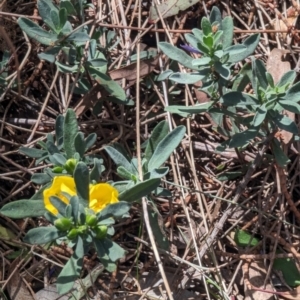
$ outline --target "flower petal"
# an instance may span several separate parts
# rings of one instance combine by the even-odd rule
[[[59,214],[57,210],[50,201],[50,197],[52,196],[56,196],[61,199],[64,203],[68,204],[69,202],[68,198],[62,193],[66,193],[72,196],[76,195],[76,189],[75,182],[73,178],[68,176],[55,176],[53,180],[52,185],[48,188],[44,190],[43,194],[45,207],[51,214],[55,215]]]
[[[118,192],[115,188],[110,185],[106,183],[99,183],[101,184],[97,184],[90,187],[90,193],[89,208],[96,212],[97,213],[102,210],[109,204],[117,203],[119,201],[118,198]]]

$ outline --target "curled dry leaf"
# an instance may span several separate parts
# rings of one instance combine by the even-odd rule
[[[181,11],[188,9],[191,6],[196,4],[200,1],[198,0],[188,0],[190,1],[184,0],[166,0],[166,1],[160,4],[155,6],[151,6],[150,11],[149,19],[149,23],[154,23],[158,18],[159,20],[159,13],[161,14],[163,18],[166,18],[171,16],[176,15]]]

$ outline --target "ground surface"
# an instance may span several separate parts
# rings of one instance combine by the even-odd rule
[[[136,53],[138,39],[141,35],[141,49],[156,49],[158,40],[168,42],[170,37],[176,46],[184,43],[183,32],[199,26],[199,22],[214,5],[218,6],[224,16],[232,15],[235,27],[235,41],[244,40],[250,33],[261,32],[261,39],[254,56],[263,60],[275,78],[290,69],[299,69],[299,38],[297,18],[298,12],[297,1],[200,1],[186,10],[157,23],[156,27],[148,22],[150,1],[144,1],[139,15],[138,1],[99,0],[94,3],[100,10],[100,15],[95,16],[93,9],[85,11],[87,21],[98,17],[96,27],[109,24],[108,29],[114,31],[120,42],[109,54],[110,63],[109,74],[124,87],[128,96],[134,101],[134,106],[124,106],[105,101],[97,113],[93,114],[92,109],[98,100],[94,93],[87,96],[70,94],[70,87],[75,77],[57,73],[55,65],[39,60],[38,55],[45,47],[32,40],[26,41],[16,22],[19,15],[30,16],[42,26],[35,2],[2,0],[0,4],[0,58],[4,50],[10,50],[10,61],[7,69],[9,85],[0,95],[0,205],[18,199],[30,198],[37,188],[30,180],[32,174],[42,169],[41,165],[36,166],[32,160],[18,152],[19,147],[33,145],[54,130],[55,117],[68,107],[75,108],[82,132],[87,133],[96,132],[99,138],[92,152],[102,155],[107,169],[103,180],[116,179],[116,168],[102,149],[106,145],[115,142],[122,144],[132,156],[136,156],[136,109],[140,111],[140,129],[142,141],[148,137],[157,123],[166,118],[175,126],[182,124],[188,128],[188,134],[177,149],[176,155],[168,163],[171,171],[167,176],[165,185],[173,193],[171,198],[154,198],[157,208],[161,216],[160,220],[170,244],[167,252],[161,252],[161,259],[165,275],[162,281],[157,265],[144,223],[141,208],[138,204],[131,210],[131,219],[116,227],[116,238],[128,252],[127,257],[121,261],[117,272],[112,275],[102,274],[88,293],[91,297],[97,294],[100,299],[167,299],[166,293],[171,290],[175,299],[300,299],[295,286],[291,291],[278,272],[272,272],[273,259],[278,248],[288,255],[299,256],[299,220],[286,200],[292,199],[296,208],[300,199],[300,168],[299,159],[300,143],[287,142],[286,150],[291,162],[283,173],[275,167],[274,163],[264,162],[257,165],[250,178],[243,166],[259,155],[259,149],[254,146],[248,147],[243,158],[237,156],[235,151],[227,150],[222,153],[215,153],[215,147],[224,139],[212,129],[214,122],[205,114],[188,119],[166,114],[164,93],[168,91],[170,102],[177,104],[192,104],[203,99],[203,94],[198,93],[195,86],[162,86],[161,82],[153,82],[154,76],[160,72],[159,60],[141,70],[142,80],[139,85],[139,94],[136,88],[136,64],[129,65],[128,56]],[[53,261],[66,262],[67,253],[49,250],[32,249],[31,261],[16,258],[23,248],[22,235],[30,228],[37,225],[40,220],[11,220],[0,216],[1,230],[9,228],[18,244],[11,244],[0,237],[0,282],[7,295],[15,299],[33,299],[24,283],[18,296],[12,295],[19,292],[17,286],[21,275],[34,293],[43,288],[43,280],[47,277],[45,271],[53,266]],[[246,230],[261,241],[258,248],[242,252],[233,240],[235,228]],[[235,179],[222,180],[222,173],[241,171]],[[92,256],[86,259],[92,268],[96,263]],[[262,292],[255,289],[282,292],[278,294]],[[295,122],[299,124],[299,116],[295,116]],[[139,17],[142,28],[138,31]]]

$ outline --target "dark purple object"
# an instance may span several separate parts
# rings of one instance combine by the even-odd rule
[[[193,53],[202,54],[202,52],[197,49],[186,44],[182,45],[180,45],[180,47],[189,52]]]

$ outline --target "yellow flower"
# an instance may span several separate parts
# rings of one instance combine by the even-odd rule
[[[64,203],[68,204],[70,202],[69,201],[63,193],[65,193],[71,196],[77,195],[76,194],[76,188],[75,183],[73,178],[68,176],[55,176],[53,180],[52,184],[49,188],[44,190],[43,194],[45,207],[48,211],[54,215],[58,215],[58,210],[53,205],[50,201],[50,196],[55,196],[61,199]]]
[[[94,185],[90,185],[89,196],[89,208],[91,209],[96,213],[97,213],[103,209],[109,204],[117,203],[119,201],[118,198],[118,192],[115,188],[110,185],[106,183],[102,183]]]
[[[54,178],[52,184],[48,189],[45,189],[43,193],[44,199],[45,208],[54,215],[58,214],[57,210],[50,201],[50,196],[55,196],[61,199],[64,203],[68,204],[69,200],[65,197],[63,193],[65,193],[71,196],[76,195],[76,187],[75,183],[74,178],[67,176],[58,176]],[[118,203],[118,192],[115,188],[110,185],[106,183],[101,183],[94,185],[90,185],[89,190],[89,208],[93,210],[96,214],[103,209],[109,204]]]

